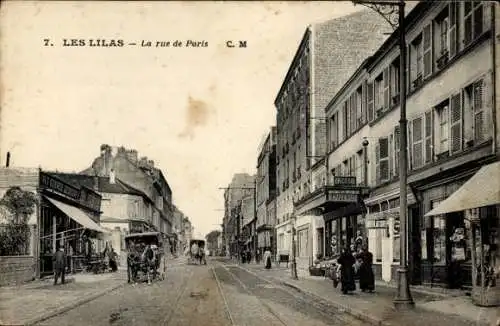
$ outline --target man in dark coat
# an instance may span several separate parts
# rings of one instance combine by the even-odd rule
[[[355,283],[354,274],[354,270],[353,266],[355,262],[355,259],[348,247],[345,247],[342,253],[338,259],[338,262],[341,266],[341,289],[344,295],[351,291],[355,291],[356,288]]]
[[[65,284],[65,276],[66,260],[66,256],[64,252],[64,248],[61,246],[55,253],[53,256],[54,268],[55,275],[54,278],[54,285],[56,285],[58,280],[59,276],[61,277],[61,284]]]
[[[372,267],[373,261],[373,253],[369,252],[366,243],[363,247],[361,253],[357,256],[361,261],[361,265],[359,269],[360,285],[360,289],[364,292],[366,291],[373,292],[375,287],[374,275]]]

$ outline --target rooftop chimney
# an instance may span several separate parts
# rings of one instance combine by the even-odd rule
[[[115,179],[115,173],[114,169],[111,169],[109,175],[109,183],[111,184],[115,184],[116,180]]]
[[[6,167],[9,167],[10,163],[10,156],[11,156],[10,152],[7,152],[6,163]]]

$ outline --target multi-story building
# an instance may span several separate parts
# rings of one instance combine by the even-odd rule
[[[276,127],[272,127],[264,141],[259,151],[257,162],[256,190],[257,202],[257,219],[256,223],[257,243],[261,253],[263,253],[265,248],[274,248],[276,236],[274,235],[275,231],[276,197]]]
[[[121,180],[115,176],[114,171],[111,171],[109,176],[91,176],[82,174],[70,173],[57,173],[57,177],[67,182],[76,186],[83,185],[97,192],[102,196],[101,209],[102,213],[100,221],[100,225],[110,231],[111,235],[111,243],[114,249],[120,255],[122,267],[126,265],[126,250],[124,242],[124,236],[129,233],[138,233],[148,231],[154,229],[153,218],[153,213],[155,209],[155,203],[144,193]]]
[[[223,222],[223,233],[226,251],[226,255],[231,256],[236,256],[239,251],[238,249],[241,244],[240,231],[243,225],[241,224],[240,213],[241,200],[243,197],[252,195],[255,190],[255,177],[245,173],[234,174],[231,182],[225,190],[224,194],[225,202],[225,212]]]
[[[384,19],[369,9],[346,16],[321,23],[310,25],[306,30],[280,89],[275,100],[277,111],[277,185],[278,189],[277,204],[277,223],[276,227],[278,255],[291,255],[292,224],[294,224],[298,235],[297,249],[299,267],[308,265],[312,260],[312,254],[318,252],[317,230],[323,227],[323,218],[303,208],[301,202],[311,191],[312,182],[310,169],[325,153],[326,146],[325,127],[325,108],[332,96],[337,92],[366,56],[377,48],[386,37],[383,32],[391,30]]]
[[[244,244],[244,249],[250,251],[254,257],[255,256],[256,246],[257,241],[256,236],[255,227],[256,221],[255,200],[253,192],[252,194],[241,199],[241,204],[240,217],[241,221],[240,226],[240,233],[242,236],[242,240]]]
[[[309,201],[310,207],[321,208],[326,222],[325,232],[328,244],[333,240],[338,245],[357,244],[358,230],[373,254],[376,276],[386,281],[395,280],[400,257],[399,184],[399,136],[401,132],[407,133],[408,209],[408,250],[410,277],[412,284],[436,285],[450,287],[472,287],[473,253],[471,223],[478,218],[482,236],[476,240],[479,247],[494,248],[499,226],[499,201],[483,201],[487,198],[498,198],[498,167],[495,173],[492,162],[499,161],[498,128],[500,118],[496,106],[497,93],[495,86],[496,70],[499,60],[495,57],[497,33],[493,12],[498,10],[498,4],[483,2],[425,2],[421,1],[406,17],[407,63],[407,130],[401,131],[399,126],[400,114],[399,52],[397,31],[370,57],[363,63],[333,98],[326,109],[328,121],[328,154],[323,162],[316,166],[313,173],[326,180],[326,185],[321,181],[316,182],[317,196]],[[480,168],[484,182],[474,182],[475,174]],[[363,186],[370,186],[369,194],[363,197]],[[360,200],[364,202],[365,209],[359,209]],[[460,200],[457,196],[469,193]],[[498,251],[489,254],[498,256]]]
[[[138,190],[144,193],[155,203],[153,213],[153,219],[152,223],[157,231],[167,234],[171,234],[173,213],[172,204],[172,192],[161,170],[154,167],[154,161],[150,160],[146,157],[138,158],[138,152],[135,150],[128,150],[123,147],[113,147],[105,144],[101,146],[101,155],[94,160],[90,168],[80,173],[86,175],[109,176],[112,172],[119,179]]]
[[[103,236],[109,233],[100,226],[102,196],[94,190],[93,186],[88,187],[84,184],[75,184],[65,181],[58,172],[44,171],[40,169],[7,167],[0,169],[0,193],[2,197],[11,189],[18,189],[35,194],[37,202],[27,222],[30,226],[31,236],[27,241],[29,248],[26,253],[26,257],[12,258],[11,263],[19,266],[18,271],[26,275],[17,275],[21,278],[28,277],[31,270],[31,276],[42,276],[54,273],[53,254],[61,245],[68,257],[69,267],[71,272],[81,271],[86,267],[87,257],[103,250]],[[7,281],[12,275],[8,275],[12,270],[4,270],[0,269],[0,273],[9,272],[4,276]],[[9,258],[2,260],[8,263]]]

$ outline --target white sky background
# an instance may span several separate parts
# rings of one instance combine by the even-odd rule
[[[1,78],[0,163],[4,165],[7,150],[11,152],[11,166],[36,167],[65,171],[80,171],[90,166],[103,143],[137,149],[140,156],[149,156],[163,172],[172,188],[175,204],[190,217],[196,232],[207,233],[222,222],[223,192],[217,188],[227,186],[235,172],[255,173],[257,149],[262,137],[275,122],[274,100],[300,41],[308,24],[341,16],[362,8],[347,2],[307,2],[216,3],[204,2],[145,3],[133,2],[78,3],[62,2],[4,2],[1,7]],[[184,40],[208,41],[208,48],[145,48],[128,46],[120,48],[76,47],[62,47],[62,38],[104,39],[121,38],[127,42]],[[228,49],[225,45],[226,40],[247,40],[247,49]],[[43,47],[43,38],[50,38],[54,47]]]

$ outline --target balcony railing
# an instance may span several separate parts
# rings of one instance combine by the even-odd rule
[[[355,186],[357,185],[355,176],[333,176],[333,181],[331,185],[334,186]]]

